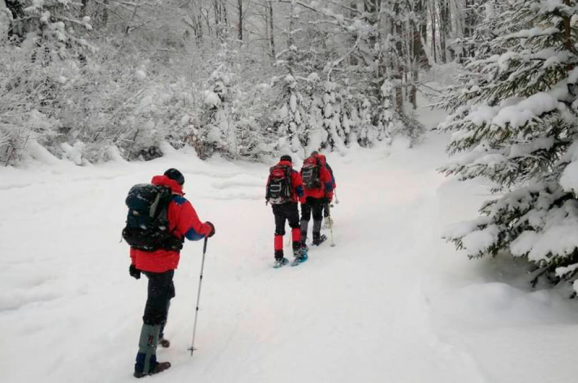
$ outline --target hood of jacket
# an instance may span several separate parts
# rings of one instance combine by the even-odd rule
[[[183,195],[184,195],[184,193],[181,185],[174,180],[167,177],[168,176],[162,175],[157,175],[152,178],[151,183],[155,185],[161,186],[165,186],[169,187],[174,194]]]

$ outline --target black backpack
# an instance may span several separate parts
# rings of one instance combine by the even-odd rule
[[[182,249],[183,245],[183,239],[175,237],[169,230],[169,225],[167,216],[168,208],[173,196],[170,188],[151,184],[137,184],[131,188],[125,201],[129,209],[127,217],[126,225],[122,232],[122,235],[126,242],[133,248],[146,251],[153,251],[161,249],[173,251],[178,251]]]
[[[303,182],[305,188],[309,190],[314,189],[319,189],[321,186],[321,164],[319,158],[311,157],[306,159],[303,166],[301,170],[301,174]]]
[[[270,175],[266,193],[266,200],[273,205],[282,204],[292,201],[292,168],[284,165],[277,165],[270,168]]]

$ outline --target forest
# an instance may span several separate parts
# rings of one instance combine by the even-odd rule
[[[423,76],[436,77],[436,68],[459,65],[475,52],[469,42],[477,26],[485,19],[487,3],[471,0],[364,0],[360,1],[258,0],[78,0],[0,0],[0,164],[17,164],[27,146],[40,145],[58,158],[72,158],[77,164],[98,163],[118,154],[128,160],[160,157],[162,142],[174,146],[193,145],[203,160],[217,153],[231,159],[259,160],[284,152],[304,154],[312,150],[323,149],[342,152],[353,145],[369,147],[401,135],[414,144],[425,130],[413,115],[418,92],[432,93]]]

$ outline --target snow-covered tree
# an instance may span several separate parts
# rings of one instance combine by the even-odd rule
[[[60,157],[81,153],[79,163],[105,161],[112,147],[128,159],[147,159],[162,155],[161,147],[165,141],[176,147],[193,142],[204,159],[216,151],[227,157],[257,159],[282,151],[302,153],[322,148],[344,152],[351,145],[371,146],[380,141],[389,141],[398,134],[414,140],[420,135],[420,126],[414,123],[410,109],[415,105],[421,68],[459,56],[452,49],[471,52],[462,38],[472,36],[483,2],[476,0],[374,0],[334,1],[292,0],[210,1],[140,0],[135,2],[110,0],[0,0],[0,161],[13,164],[31,140]],[[223,46],[239,50],[223,61]]]
[[[13,18],[12,13],[8,9],[5,3],[5,0],[0,0],[0,46],[8,40],[9,32]]]
[[[279,99],[280,108],[276,111],[275,128],[278,138],[277,150],[280,152],[297,153],[304,153],[304,146],[300,138],[307,138],[305,119],[305,112],[303,104],[303,97],[300,91],[298,82],[294,76],[288,74],[276,82],[281,84],[276,86],[280,88],[281,93]]]
[[[320,147],[324,148],[327,147],[338,151],[344,153],[346,136],[342,122],[342,114],[345,111],[342,109],[341,96],[337,84],[331,81],[326,81],[324,84],[323,105],[323,127],[327,135],[326,143]]]
[[[6,163],[17,162],[26,146],[31,142],[38,141],[41,145],[52,147],[59,146],[58,137],[63,127],[60,118],[60,113],[67,101],[65,96],[71,80],[80,76],[81,68],[86,62],[86,55],[92,50],[83,36],[92,29],[89,17],[80,19],[76,17],[71,3],[67,1],[36,0],[17,3],[18,7],[11,3],[11,7],[0,8],[0,30],[4,29],[5,21],[9,22],[10,39],[0,39],[0,159]],[[13,9],[19,18],[14,18]],[[16,36],[15,30],[21,34]]]
[[[272,124],[272,118],[269,107],[269,103],[272,95],[272,90],[269,84],[260,83],[258,84],[247,84],[235,100],[233,106],[235,112],[237,124],[237,138],[238,158],[255,161],[265,160],[273,156],[277,142],[277,136],[271,128]]]
[[[208,89],[204,91],[203,100],[204,106],[200,122],[193,133],[194,139],[194,145],[200,159],[206,159],[212,156],[214,152],[219,152],[223,154],[235,157],[236,151],[236,128],[230,108],[230,99],[233,93],[231,89],[231,85],[232,75],[229,64],[226,60],[218,60],[220,61],[217,67],[211,75],[208,81]]]
[[[448,149],[456,158],[442,169],[443,173],[456,175],[463,180],[480,177],[490,180],[499,197],[482,205],[480,218],[451,228],[445,235],[459,247],[466,249],[470,257],[493,255],[505,250],[516,257],[524,257],[538,266],[541,274],[574,280],[578,269],[578,201],[575,196],[578,174],[574,172],[578,141],[578,105],[576,87],[578,79],[578,55],[575,48],[578,36],[576,21],[578,2],[573,0],[556,1],[519,0],[495,4],[476,37],[479,43],[475,56],[466,65],[461,90],[449,96],[445,104],[452,113],[441,127],[445,131],[454,133]]]
[[[321,149],[338,150],[342,152],[345,150],[345,143],[348,138],[349,131],[342,126],[342,119],[345,112],[342,108],[342,101],[340,92],[336,83],[329,81],[322,81],[318,74],[314,72],[309,75],[306,79],[304,93],[305,95],[306,127],[303,141],[307,143],[306,150],[307,154],[312,151]]]

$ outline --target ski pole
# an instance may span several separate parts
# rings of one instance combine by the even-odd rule
[[[327,205],[328,213],[330,234],[331,241],[330,245],[331,247],[335,247],[333,232],[333,221],[331,217],[330,204]]]
[[[335,201],[336,204],[339,204],[339,201],[337,197],[337,193],[336,189],[334,189]]]
[[[203,275],[204,265],[208,239],[206,236],[204,240],[203,251],[202,262],[199,282],[196,308],[194,324],[193,334],[191,346],[189,349],[191,353],[191,357],[193,356],[195,339],[197,322],[199,309],[199,305]]]

